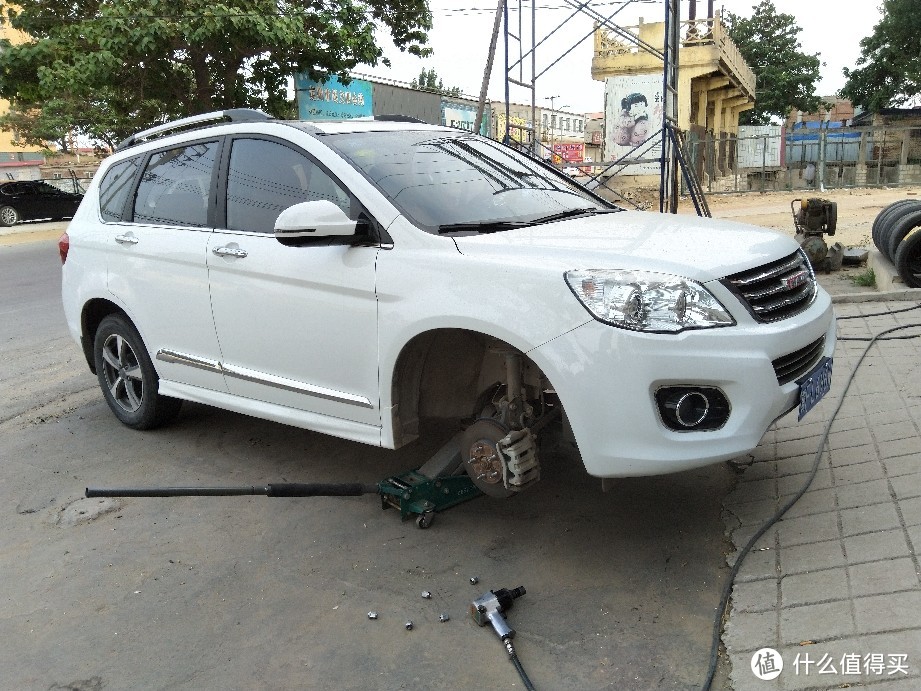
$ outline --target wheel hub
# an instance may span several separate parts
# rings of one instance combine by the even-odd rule
[[[468,471],[471,477],[478,481],[493,485],[502,483],[502,462],[498,451],[494,443],[485,439],[479,439],[471,447],[469,457],[467,461]]]

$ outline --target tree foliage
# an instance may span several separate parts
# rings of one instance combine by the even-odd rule
[[[15,5],[2,3],[2,20],[32,37],[25,44],[0,46],[0,96],[11,102],[13,113],[28,113],[54,102],[56,117],[64,115],[79,133],[110,143],[136,131],[171,118],[234,107],[259,108],[279,117],[291,112],[288,85],[290,76],[303,72],[318,80],[329,74],[344,76],[358,64],[388,63],[374,37],[375,24],[385,26],[399,49],[421,56],[428,56],[427,31],[432,25],[426,0],[16,0]]]
[[[824,103],[815,93],[816,85],[820,78],[820,54],[809,55],[804,53],[798,37],[802,30],[797,24],[794,15],[777,12],[772,0],[763,0],[753,8],[753,16],[746,18],[727,12],[726,21],[728,33],[757,77],[755,109],[744,112],[739,120],[743,124],[769,124],[773,118],[785,119],[792,109],[815,113]]]
[[[883,0],[883,16],[871,35],[860,41],[861,53],[853,70],[846,68],[843,71],[847,81],[841,91],[842,96],[851,100],[853,104],[875,113],[886,107],[897,107],[917,98],[921,90],[921,12],[917,0]]]
[[[439,78],[434,68],[427,69],[423,68],[418,78],[412,80],[410,86],[414,89],[428,91],[452,97],[460,97],[462,94],[460,87],[455,87],[445,88],[442,78]]]

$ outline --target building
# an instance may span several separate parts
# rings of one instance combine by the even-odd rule
[[[416,118],[424,122],[474,131],[478,101],[473,97],[446,95],[437,92],[415,89],[405,82],[356,75],[345,85],[334,76],[321,83],[302,74],[295,77],[300,120],[316,120],[366,117],[384,115],[398,115]],[[585,159],[586,115],[560,109],[532,108],[531,104],[505,103],[501,101],[487,102],[479,132],[501,142],[507,135],[512,143],[528,149],[549,160],[553,151],[557,165],[582,163]]]
[[[7,180],[28,180],[41,178],[40,166],[44,163],[43,149],[39,147],[22,145],[19,141],[18,133],[0,130],[0,181]],[[28,41],[27,35],[2,23],[0,27],[0,39],[6,40],[15,45]],[[4,115],[9,112],[10,105],[8,101],[0,99],[0,114]]]
[[[696,161],[699,170],[728,170],[730,166],[728,141],[737,135],[739,114],[754,107],[756,82],[754,74],[729,36],[717,12],[712,18],[681,21],[679,29],[680,41],[677,93],[678,97],[678,128],[688,134],[689,140],[707,140],[717,143],[709,152],[717,161]],[[636,163],[624,172],[637,175],[658,174],[659,152],[644,144],[662,121],[664,68],[662,59],[606,27],[598,27],[595,32],[591,74],[594,79],[605,82],[606,116],[604,147],[605,160],[612,161],[625,156]],[[664,50],[665,22],[645,23],[640,20],[640,25],[620,28],[634,35],[639,41],[660,51]]]
[[[820,123],[835,122],[845,126],[850,125],[855,116],[861,113],[855,109],[850,100],[839,98],[835,96],[824,96],[821,100],[830,106],[829,108],[820,108],[816,113],[805,113],[801,111],[791,111],[784,124],[787,131],[797,129],[807,123]]]

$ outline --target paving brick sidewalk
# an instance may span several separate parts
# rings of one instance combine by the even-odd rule
[[[816,476],[805,495],[758,542],[742,564],[733,593],[732,608],[722,636],[731,661],[731,687],[736,691],[755,689],[821,689],[865,685],[891,690],[921,689],[921,371],[921,339],[880,341],[871,348],[857,373],[834,423]],[[748,464],[739,464],[740,482],[723,504],[728,533],[738,550],[779,507],[784,505],[807,481],[824,429],[840,401],[847,380],[868,343],[857,341],[839,341],[835,356],[832,391],[798,424],[794,413],[780,420],[765,437]],[[908,308],[918,303],[894,301],[836,305],[840,337],[869,337],[895,326],[921,323],[921,308],[885,316],[863,316]],[[751,669],[752,658],[760,648],[772,648],[783,656],[783,672],[770,682],[757,678]],[[921,334],[921,328],[900,331],[893,335]]]

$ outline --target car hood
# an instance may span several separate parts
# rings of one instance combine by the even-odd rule
[[[798,243],[776,231],[735,222],[693,216],[631,211],[573,218],[573,219],[487,234],[455,237],[458,249],[464,255],[548,266],[564,271],[572,269],[629,269],[671,273],[703,282],[724,277],[787,256],[798,249]]]

